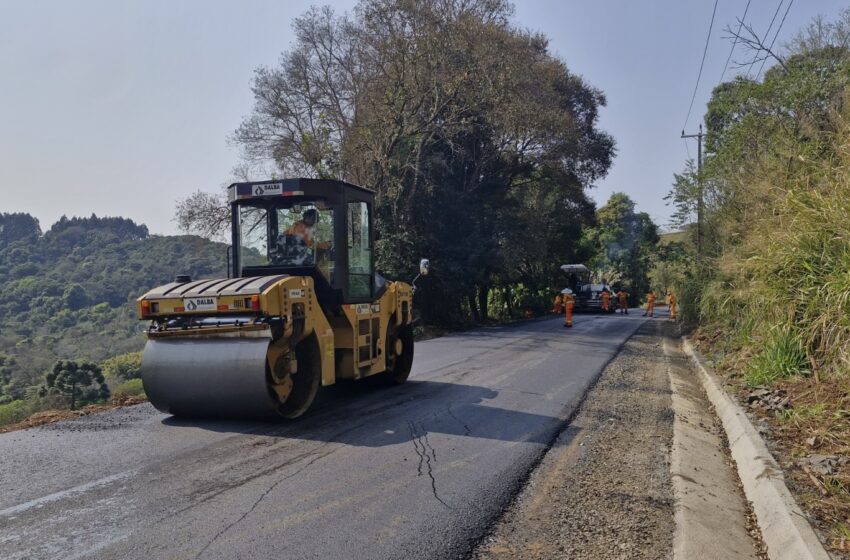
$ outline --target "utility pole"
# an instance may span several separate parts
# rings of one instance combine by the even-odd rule
[[[697,253],[698,257],[702,257],[703,253],[703,224],[704,202],[702,176],[702,140],[704,136],[702,124],[699,125],[699,134],[693,134],[687,135],[682,130],[681,138],[685,139],[690,138],[697,138],[698,142],[698,172],[697,176],[698,190],[697,223]]]

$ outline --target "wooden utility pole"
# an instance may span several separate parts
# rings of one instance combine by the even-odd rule
[[[685,139],[690,138],[697,138],[698,142],[698,159],[697,157],[698,167],[697,179],[698,189],[697,216],[697,254],[700,258],[703,254],[703,224],[704,202],[702,176],[702,140],[704,136],[702,124],[699,125],[699,133],[687,135],[682,130],[681,138]]]

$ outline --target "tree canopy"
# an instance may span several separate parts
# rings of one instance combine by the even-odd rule
[[[548,302],[548,291],[557,285],[557,265],[584,257],[579,243],[581,228],[593,221],[593,207],[585,191],[607,172],[614,155],[614,139],[597,128],[598,109],[606,103],[604,95],[570,72],[564,62],[549,52],[546,38],[511,25],[512,6],[503,0],[361,0],[352,14],[338,15],[330,8],[313,8],[294,21],[296,41],[275,66],[257,69],[252,88],[256,104],[232,137],[251,162],[271,162],[280,175],[344,179],[376,190],[377,267],[390,277],[406,279],[414,275],[419,256],[431,258],[435,273],[418,293],[419,305],[431,321],[448,322],[488,316],[493,291],[498,289],[509,307],[534,303],[513,301],[515,288],[542,295],[537,304]],[[221,203],[198,194],[191,198],[191,212],[178,211],[178,222],[188,231],[202,231]]]
[[[605,205],[596,211],[596,225],[586,230],[584,242],[594,254],[591,264],[598,276],[605,278],[614,285],[626,286],[635,301],[651,288],[648,275],[659,238],[657,227],[647,213],[635,211],[636,205],[629,196],[623,193],[613,193]]]
[[[70,409],[75,410],[77,405],[102,400],[109,397],[109,391],[100,367],[94,363],[86,362],[79,363],[72,361],[60,361],[56,362],[51,370],[45,377],[45,393],[53,391],[70,400]]]

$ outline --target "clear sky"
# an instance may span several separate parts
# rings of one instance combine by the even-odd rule
[[[293,39],[289,23],[312,4],[330,3],[340,11],[350,10],[356,1],[262,0],[74,0],[0,0],[0,212],[25,211],[37,216],[45,230],[62,215],[120,215],[147,224],[153,233],[175,233],[174,202],[198,189],[215,191],[225,183],[238,159],[238,150],[227,145],[226,138],[253,106],[249,85],[255,67],[274,64]],[[515,23],[548,35],[552,51],[564,58],[571,70],[605,92],[609,105],[601,112],[601,127],[617,138],[618,154],[611,172],[590,194],[602,204],[612,192],[625,191],[662,226],[670,214],[662,198],[688,156],[680,136],[697,75],[715,0],[517,0]],[[746,0],[719,0],[702,77],[686,132],[696,131],[712,88],[719,82],[731,45],[723,30],[743,14]],[[839,0],[795,0],[776,43],[782,43],[818,13],[834,18],[847,3]],[[751,0],[747,21],[764,34],[780,0]],[[790,0],[784,0],[775,30]],[[739,48],[732,61],[747,58]],[[731,63],[727,76],[737,71]]]

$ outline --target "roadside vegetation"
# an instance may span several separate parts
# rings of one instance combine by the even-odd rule
[[[850,34],[850,8],[835,23],[818,18],[778,54],[754,39],[748,42],[757,57],[769,57],[773,62],[761,79],[739,77],[716,87],[708,105],[705,162],[701,177],[691,163],[676,179],[670,198],[678,210],[677,218],[688,238],[671,242],[653,274],[666,277],[681,299],[684,321],[699,328],[695,337],[722,368],[733,374],[742,388],[755,412],[774,422],[777,449],[784,450],[804,499],[817,512],[834,550],[850,550],[850,468],[842,461],[850,455],[850,219]],[[701,255],[695,219],[700,192],[705,204]],[[835,458],[830,468],[815,472],[805,465],[815,455]],[[778,392],[780,406],[758,406],[765,396],[762,391]]]
[[[172,280],[176,273],[188,273],[197,276],[223,275],[225,268],[225,246],[196,236],[151,236],[146,227],[123,218],[63,218],[43,233],[36,218],[24,213],[0,214],[0,425],[18,422],[40,411],[125,399],[143,394],[139,378],[140,352],[145,340],[140,332],[144,327],[136,318],[135,299],[149,288]],[[82,374],[79,386],[67,375],[69,362],[73,371],[88,372],[91,382]],[[56,367],[65,372],[50,378]],[[98,369],[104,379],[99,382]]]

